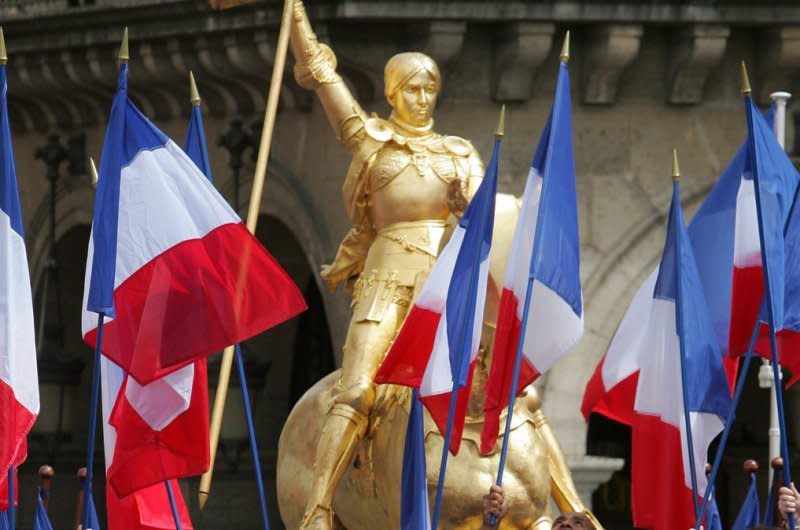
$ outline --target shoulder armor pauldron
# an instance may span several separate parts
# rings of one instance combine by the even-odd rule
[[[392,139],[394,133],[387,121],[373,115],[365,121],[365,130],[368,136],[374,140],[381,142],[386,142]]]

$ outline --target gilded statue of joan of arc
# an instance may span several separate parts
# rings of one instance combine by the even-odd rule
[[[398,478],[383,476],[395,470],[403,448],[397,445],[395,428],[404,429],[402,406],[387,409],[384,401],[376,405],[375,373],[439,253],[456,219],[460,217],[484,173],[482,162],[472,145],[463,138],[435,133],[433,115],[441,85],[441,74],[434,60],[421,53],[410,52],[394,55],[385,66],[385,97],[393,110],[387,120],[366,114],[336,70],[337,60],[331,49],[316,39],[301,0],[295,0],[291,30],[291,47],[296,61],[294,75],[301,86],[316,93],[337,137],[352,157],[343,185],[343,199],[352,227],[340,245],[333,262],[323,268],[322,275],[332,289],[343,283],[352,293],[352,316],[344,344],[342,369],[314,386],[292,411],[282,434],[278,466],[278,490],[283,520],[304,529],[331,530],[346,520],[354,521],[352,528],[384,528],[388,521],[374,521],[376,512],[393,522],[399,495],[381,496],[399,487]],[[514,415],[515,442],[507,474],[509,494],[516,501],[500,528],[550,529],[549,497],[563,510],[589,513],[579,499],[557,438],[545,419],[534,387],[527,388]],[[450,507],[458,511],[442,524],[449,528],[459,519],[470,528],[476,517],[480,523],[480,500],[496,472],[497,454],[482,459],[476,450],[473,461],[464,448],[451,465],[461,489],[450,491]],[[505,196],[510,221],[495,224],[509,243],[518,207],[513,197]],[[480,387],[489,361],[485,347],[476,374],[472,401],[479,402],[483,393]],[[350,513],[334,513],[335,494],[344,476],[349,477],[339,499],[359,499],[361,504],[343,501]],[[473,438],[478,448],[482,417],[468,418],[464,438]],[[486,322],[484,344],[490,344],[493,322]],[[480,414],[481,404],[469,407]]]

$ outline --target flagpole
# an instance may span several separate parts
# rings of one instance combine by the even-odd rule
[[[681,259],[681,248],[684,243],[681,239],[681,230],[677,227],[673,227],[677,236],[676,254],[677,298],[678,333],[680,352],[681,386],[682,387],[683,409],[689,460],[689,469],[692,488],[692,498],[695,518],[698,514],[698,485],[697,481],[693,440],[689,407],[688,391],[687,358],[685,346],[685,334],[686,324],[683,312],[683,275]],[[673,196],[679,207],[680,202],[679,185],[680,173],[678,163],[677,150],[673,148]]]
[[[771,353],[773,368],[774,381],[779,385],[780,377],[780,371],[775,332],[775,323],[773,311],[771,287],[765,244],[765,238],[760,198],[760,184],[758,172],[758,164],[755,158],[755,146],[752,132],[754,128],[750,110],[747,106],[750,98],[750,87],[744,62],[742,62],[742,71],[743,75],[746,112],[750,132],[748,142],[751,158],[758,220],[763,276],[764,280]],[[783,402],[782,389],[778,388],[776,392],[776,398],[781,436],[782,455],[784,460],[784,475],[786,484],[791,484],[791,477],[786,426]],[[790,528],[795,529],[793,512],[788,514]]]
[[[10,529],[14,530],[15,526],[14,488],[14,463],[12,462],[9,467],[7,474],[7,482],[8,502],[7,519]],[[1,25],[0,28],[0,64],[4,69],[7,62],[7,56],[3,30]]]
[[[176,530],[182,530],[182,527],[180,523],[180,518],[177,507],[173,491],[169,480],[167,480],[164,482],[175,525]]]
[[[104,319],[105,313],[101,311],[98,315],[97,333],[93,377],[92,382],[91,405],[90,410],[87,463],[86,470],[86,478],[84,484],[83,513],[83,529],[89,528],[89,512],[88,505],[91,492],[91,484],[92,478],[95,447],[96,429],[101,367],[100,366],[102,347]]]
[[[746,377],[749,371],[760,326],[757,320],[753,330],[747,352],[744,359],[744,363],[738,377],[733,399],[717,449],[709,478],[707,487],[700,507],[699,512],[696,516],[696,522],[694,528],[699,528],[710,498],[716,478],[720,469],[722,457],[725,450],[737,407],[741,397]]]
[[[524,306],[520,329],[520,333],[516,355],[511,387],[509,394],[509,403],[507,409],[507,416],[505,424],[504,436],[498,469],[496,484],[502,487],[502,481],[510,435],[511,421],[513,413],[516,395],[516,390],[519,380],[521,365],[522,354],[524,345],[530,306],[531,304],[532,292],[534,280],[533,275],[529,275],[527,286]],[[496,518],[493,514],[490,521],[491,525],[496,524]]]
[[[496,481],[496,485],[501,486],[507,457],[507,452],[510,441],[511,424],[521,367],[521,363],[530,308],[532,301],[532,292],[534,280],[533,274],[529,274],[519,335],[511,384],[503,440]],[[567,63],[569,58],[570,34],[569,29],[565,35],[560,57],[561,62]],[[535,236],[531,256],[531,263],[538,252],[539,238]],[[494,526],[497,522],[497,518],[493,513],[490,517],[490,525]]]
[[[270,528],[266,503],[260,459],[256,440],[253,417],[250,403],[249,392],[242,357],[240,343],[234,346],[235,355],[239,372],[239,376],[245,408],[245,414],[247,422],[250,442],[254,457],[254,464],[258,489],[261,512],[265,530]],[[197,110],[196,119],[197,119],[196,128],[198,132],[196,140],[199,144],[200,161],[204,172],[209,181],[213,182],[211,174],[205,135],[202,122],[202,113],[200,112],[201,98],[192,72],[189,73],[190,89],[190,101],[194,110]],[[187,148],[189,139],[187,135]]]
[[[506,461],[511,429],[511,422],[513,414],[517,388],[521,366],[522,355],[532,294],[534,280],[533,275],[529,275],[526,291],[525,302],[521,324],[511,385],[509,393],[509,403],[507,409],[507,416],[504,429],[503,441],[496,480],[497,486],[502,486],[503,474]],[[494,514],[490,514],[490,526],[497,525],[497,518]]]
[[[721,459],[727,444],[728,437],[741,396],[745,379],[749,371],[750,364],[761,324],[758,318],[756,319],[742,370],[740,371],[731,408],[716,453],[709,481],[710,486],[714,484],[721,465]],[[695,526],[698,529],[709,500],[709,492],[707,489]],[[782,130],[775,126],[776,137],[780,145],[783,146]],[[793,215],[794,209],[797,205],[797,194],[791,206],[789,218]],[[777,396],[780,392],[777,392],[774,401],[776,423],[778,417]],[[788,219],[784,229],[784,237],[788,229]],[[774,381],[775,375],[773,371],[768,377]],[[745,82],[745,87],[749,92],[749,80]],[[781,105],[776,100],[776,113]],[[765,294],[760,302],[762,306],[765,301]],[[778,425],[778,440],[780,440],[780,429]],[[783,95],[788,93],[776,93],[772,95]],[[780,390],[778,385],[773,390]],[[770,467],[774,478],[774,470]],[[744,76],[746,80],[746,73],[743,69]],[[783,117],[785,121],[785,112]],[[768,365],[772,364],[767,361]]]
[[[14,465],[12,464],[9,468],[7,477],[8,489],[8,515],[9,529],[14,530],[15,528],[15,516],[14,495],[15,497],[14,488]]]
[[[270,530],[269,519],[266,504],[264,486],[259,454],[256,437],[246,377],[240,344],[235,344],[235,354],[245,410],[251,447],[255,470],[262,517],[265,530]]]
[[[771,461],[780,455],[780,432],[778,416],[776,389],[780,384],[775,382],[770,362],[765,359],[759,372],[759,380],[761,388],[770,388],[770,425],[768,430],[769,450],[769,460]],[[775,105],[774,132],[779,145],[785,150],[785,127],[787,102],[791,97],[790,93],[781,91],[769,94]],[[768,468],[769,482],[772,482],[774,471],[771,466]]]
[[[89,428],[86,474],[84,485],[83,512],[83,529],[89,529],[89,505],[92,487],[93,464],[94,460],[97,417],[99,396],[103,334],[105,312],[100,310],[98,314],[96,342],[92,383],[91,403],[90,407]],[[124,27],[118,58],[120,65],[127,64],[129,59],[128,28]]]
[[[278,103],[288,47],[290,25],[294,0],[285,0],[265,113],[265,117],[256,165],[247,218],[247,226],[251,233],[255,234],[268,162]],[[217,388],[215,396],[210,429],[210,469],[202,475],[198,495],[199,504],[201,511],[208,500],[224,410],[234,353],[234,346],[229,346],[223,351]]]
[[[454,374],[448,413],[448,417],[443,444],[437,488],[436,498],[432,523],[432,529],[437,530],[441,512],[445,476],[455,415],[456,406],[460,389],[459,385],[462,375],[463,358],[465,345],[469,342],[471,347],[470,338],[472,331],[464,320],[462,330],[456,351],[458,356],[456,363],[456,369]],[[474,306],[477,295],[477,287],[481,252],[477,252],[472,267],[468,294],[467,307],[470,308]],[[501,110],[495,137],[493,160],[499,155],[499,147],[504,133],[505,119],[505,104]],[[486,216],[482,215],[478,233],[482,234],[485,228]]]

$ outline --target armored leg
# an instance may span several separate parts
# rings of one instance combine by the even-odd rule
[[[308,509],[300,528],[311,529],[329,530],[333,528],[333,512],[331,508],[334,492],[352,457],[355,446],[366,430],[368,421],[367,416],[344,404],[335,404],[330,411],[317,447],[317,458],[314,469],[315,479],[308,505]]]
[[[333,528],[333,511],[331,507],[337,486],[352,460],[356,446],[368,427],[368,415],[375,399],[374,375],[405,313],[405,307],[392,304],[380,322],[366,321],[352,322],[345,342],[342,375],[333,392],[333,403],[328,413],[317,448],[314,466],[315,478],[306,507],[306,513],[300,527],[304,530],[329,530]]]

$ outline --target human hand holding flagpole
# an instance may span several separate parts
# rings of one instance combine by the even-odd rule
[[[288,46],[293,0],[285,0],[266,108],[263,129],[259,148],[246,224],[251,233],[255,234],[269,156],[277,109],[278,100],[284,71]],[[234,346],[228,346],[223,352],[217,389],[215,396],[210,428],[210,452],[211,456],[209,470],[201,476],[198,498],[200,508],[203,509],[208,499],[214,467],[214,462],[218,444],[234,353]]]

